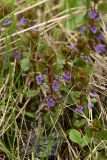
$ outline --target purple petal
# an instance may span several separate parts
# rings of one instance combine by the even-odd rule
[[[62,74],[62,81],[66,83],[70,81],[71,79],[71,74],[69,72],[67,73]]]
[[[19,60],[21,57],[21,55],[19,51],[15,51],[13,55],[13,57],[17,60]]]
[[[83,113],[83,106],[79,106],[76,108],[76,112]]]
[[[10,19],[5,19],[3,24],[5,25],[3,26],[10,26],[12,22]]]
[[[23,18],[21,18],[19,23],[22,25],[26,25],[27,23],[27,19]]]
[[[93,103],[89,103],[88,106],[89,109],[91,109],[95,106],[94,105]]]
[[[51,107],[54,107],[56,105],[56,101],[51,98],[47,98],[47,105]]]
[[[52,85],[52,89],[56,91],[57,91],[59,86],[57,82],[58,81],[54,81]]]
[[[91,93],[89,94],[91,98],[96,98],[97,96],[97,94],[95,93]]]
[[[96,19],[98,15],[98,14],[95,10],[91,10],[89,13],[90,20],[91,19]]]
[[[105,45],[101,44],[99,44],[95,46],[95,48],[96,52],[101,53],[105,52]]]
[[[90,29],[92,33],[97,33],[98,29],[96,26],[92,26]]]
[[[36,80],[38,85],[41,85],[43,81],[43,76],[42,75],[38,75],[37,77],[36,75]]]

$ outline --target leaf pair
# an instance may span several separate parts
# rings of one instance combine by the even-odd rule
[[[83,147],[87,145],[89,145],[87,144],[91,142],[91,139],[87,137],[87,135],[82,137],[80,132],[78,130],[74,129],[70,129],[69,134],[68,132],[70,140],[76,143],[80,146]]]

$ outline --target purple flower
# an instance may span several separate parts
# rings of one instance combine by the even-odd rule
[[[92,26],[90,29],[92,33],[97,33],[98,29],[96,26]]]
[[[58,75],[55,75],[54,78],[54,80],[58,80],[59,79]]]
[[[76,112],[81,113],[83,113],[83,106],[79,106],[76,108]]]
[[[94,107],[94,104],[90,102],[88,105],[88,108],[91,109]]]
[[[102,34],[98,34],[97,36],[99,40],[104,40],[104,36]]]
[[[23,18],[21,18],[19,23],[22,25],[26,25],[27,23],[27,19]]]
[[[86,27],[84,26],[83,25],[80,29],[80,33],[83,34],[86,32]]]
[[[69,72],[67,73],[62,74],[62,78],[63,82],[67,83],[68,82],[69,82],[71,78],[71,74]]]
[[[3,24],[5,25],[3,26],[10,26],[12,22],[11,20],[7,18],[8,19],[5,19]]]
[[[47,102],[48,106],[53,107],[56,105],[56,101],[51,98],[47,98]]]
[[[95,48],[96,52],[101,53],[105,52],[105,45],[101,44],[99,44],[95,46]]]
[[[21,55],[19,51],[15,51],[13,55],[14,59],[19,60],[21,57]]]
[[[96,19],[98,15],[98,14],[95,10],[91,10],[89,13],[90,20],[91,19]]]
[[[76,45],[69,45],[68,48],[76,52],[77,52],[77,48]]]
[[[96,98],[97,96],[97,94],[95,93],[91,93],[89,94],[91,98]]]
[[[59,86],[58,85],[57,81],[54,81],[52,85],[52,89],[56,91],[57,91]]]
[[[81,56],[87,63],[89,61],[88,56]]]
[[[43,76],[42,75],[38,75],[37,77],[36,75],[36,80],[38,85],[41,85],[43,81]]]

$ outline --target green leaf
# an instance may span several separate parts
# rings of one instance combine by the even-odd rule
[[[63,115],[62,106],[61,105],[57,105],[55,108],[55,114],[58,115]]]
[[[58,28],[54,28],[53,32],[53,36],[55,39],[59,39],[61,35],[62,34],[60,29]]]
[[[3,4],[4,3],[10,3],[14,1],[12,0],[1,0]]]
[[[35,114],[30,112],[25,112],[25,115],[31,118],[35,118]]]
[[[71,91],[67,97],[67,99],[65,96],[66,101],[65,102],[66,104],[71,105],[78,104],[80,100],[79,97],[80,99],[80,92],[78,91]],[[69,90],[68,89],[68,91],[69,91]]]
[[[91,138],[93,135],[93,131],[94,133],[93,128],[86,127],[85,130],[87,136]]]
[[[25,72],[29,70],[30,68],[30,62],[29,58],[25,58],[21,60],[21,67],[22,71],[26,71]]]
[[[65,0],[64,6],[65,5],[64,7],[68,8],[67,7],[71,8],[79,6],[83,6],[85,2],[85,0]]]
[[[57,63],[54,67],[54,73],[58,75],[61,75],[62,69],[62,65],[58,64]]]
[[[37,49],[38,49],[38,52],[41,53],[42,53],[48,49],[48,45],[46,43],[42,42],[41,42]]]
[[[24,52],[23,55],[23,59],[31,57],[30,56],[30,52]]]
[[[107,140],[107,129],[101,131],[101,135],[104,140]]]
[[[72,29],[70,28],[74,29],[81,25],[83,23],[83,19],[84,19],[83,13],[78,15],[79,16],[72,14],[72,10],[71,12],[71,18],[65,22],[65,27],[69,29]],[[65,0],[64,3],[63,7],[64,6],[63,8],[66,9],[64,10],[73,8],[83,6],[86,4],[86,0]]]
[[[91,138],[86,135],[84,137],[83,135],[80,145],[83,147],[89,144],[90,142],[91,144]]]
[[[84,126],[86,124],[86,120],[84,119],[80,119],[82,120],[75,120],[73,123],[75,127],[79,127],[79,128]]]
[[[91,6],[91,1],[90,0],[86,0],[84,3],[85,7],[86,5],[88,10]]]
[[[82,137],[81,138],[81,133],[78,131],[74,129],[71,129],[69,132],[69,136],[70,140],[71,140],[76,143],[82,147],[86,146],[87,145],[89,144],[87,143],[91,143],[91,137],[89,137],[86,135]]]
[[[69,90],[69,86],[65,85],[61,85],[59,89],[59,91],[67,92],[67,94]]]
[[[27,92],[25,93],[27,97],[33,97],[37,95],[38,95],[39,91],[40,90],[27,90],[29,91],[25,91]]]
[[[69,132],[69,136],[70,140],[80,145],[81,143],[81,133],[75,129],[71,129]]]
[[[88,75],[91,76],[93,73],[93,67],[91,65],[87,65],[86,69],[85,69]]]
[[[79,98],[81,93],[78,91],[71,91],[70,93],[71,97],[73,97],[75,99]]]
[[[96,98],[92,98],[91,101],[94,105],[97,101]]]
[[[73,64],[79,67],[84,68],[86,67],[86,61],[85,63],[84,59],[80,58],[76,58],[73,63],[75,63]]]
[[[74,104],[78,104],[79,102],[80,94],[82,94],[78,91],[73,91],[69,93],[71,94],[70,95]]]
[[[107,12],[107,2],[103,2],[99,4],[98,9],[98,10],[104,14],[106,14]]]
[[[72,17],[69,21],[68,19],[68,23],[66,23],[67,28],[71,28],[74,29],[81,25],[84,19],[84,16],[83,15],[80,15],[76,16],[72,16]]]
[[[63,53],[59,53],[58,57],[57,55],[57,60],[56,65],[55,63],[53,70],[54,68],[54,73],[58,75],[61,75],[64,63],[65,59],[65,57],[61,54]]]

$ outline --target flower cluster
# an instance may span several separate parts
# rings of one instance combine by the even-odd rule
[[[60,81],[64,82],[61,84],[65,83],[69,83],[71,79],[71,73],[69,72],[65,72],[67,73],[63,73],[60,78],[58,75],[55,75],[53,78],[53,82],[51,83],[51,87],[53,91],[56,91],[54,92],[56,99],[60,99],[62,97],[59,91],[59,81]],[[52,99],[53,98],[49,98],[50,97],[51,97],[50,91],[51,89],[50,90],[50,85],[48,85],[49,81],[48,83],[48,79],[46,75],[42,76],[44,75],[40,74],[35,77],[37,85],[42,85],[43,81],[46,87],[46,93],[48,96],[48,98],[46,100],[46,101],[48,105],[48,106],[52,106],[52,107],[56,105],[56,100]]]
[[[100,42],[96,40],[94,44],[94,40],[90,44],[82,37],[85,36],[85,32],[90,37],[96,37],[99,35],[100,40],[102,37],[100,30],[98,27],[97,21],[99,17],[99,13],[94,9],[92,9],[88,12],[89,22],[91,23],[81,26],[80,29],[80,36],[74,44],[68,45],[67,46],[67,50],[69,53],[73,52],[72,53],[65,62],[61,64],[61,71],[57,70],[59,71],[58,75],[55,75],[54,70],[54,65],[52,66],[52,70],[50,69],[48,73],[48,67],[49,63],[47,66],[46,64],[47,68],[43,70],[41,68],[40,71],[37,63],[37,69],[36,71],[40,72],[39,74],[34,72],[36,74],[35,79],[34,77],[36,83],[35,87],[39,88],[40,87],[41,94],[43,99],[44,99],[48,106],[52,107],[56,106],[57,102],[61,97],[63,101],[63,96],[65,99],[68,90],[71,89],[72,85],[75,86],[74,92],[80,92],[85,90],[88,85],[90,73],[87,73],[88,68],[92,65],[90,65],[90,60],[91,58],[89,49],[91,45],[97,53],[104,53],[106,49],[104,44],[100,44]],[[19,21],[19,24],[25,27],[26,25],[28,26],[32,26],[32,24],[37,22],[37,20],[35,19],[31,20],[27,18],[22,17]],[[77,104],[76,112],[81,113],[83,113],[84,107],[84,103],[82,104],[80,100],[74,105],[76,106]],[[21,57],[21,53],[18,50],[14,51],[13,56],[15,60],[19,60]],[[6,19],[4,23],[8,26],[9,24],[10,26],[11,22],[9,19]],[[97,96],[93,93],[90,93],[90,99],[94,98]],[[33,33],[37,31],[37,29],[33,29],[29,32],[33,34]],[[92,103],[88,104],[88,107],[92,109],[93,105]],[[41,63],[42,62],[37,59],[41,59],[35,55],[34,57],[36,57],[35,59]],[[57,66],[57,62],[53,63]],[[86,48],[84,44],[88,44],[86,46]],[[43,58],[43,62],[44,60],[46,58]],[[43,88],[45,90],[42,92]],[[70,64],[71,65],[73,66],[71,68]],[[82,71],[82,67],[84,68]]]
[[[89,20],[90,20],[90,24],[88,27],[88,24],[86,28],[86,26],[81,26],[80,29],[80,33],[83,34],[86,32],[86,29],[90,35],[91,36],[93,36],[93,38],[95,41],[96,42],[91,41],[91,45],[92,49],[95,49],[93,50],[100,54],[105,53],[106,49],[106,47],[104,43],[104,37],[102,33],[101,28],[98,28],[99,21],[98,21],[100,18],[98,11],[94,8],[92,9],[88,12]],[[85,59],[85,61],[88,61],[87,57],[83,57],[83,56],[81,57]],[[99,40],[103,42],[103,44],[99,43],[100,44],[96,44],[98,43]],[[98,41],[96,41],[97,39]]]

